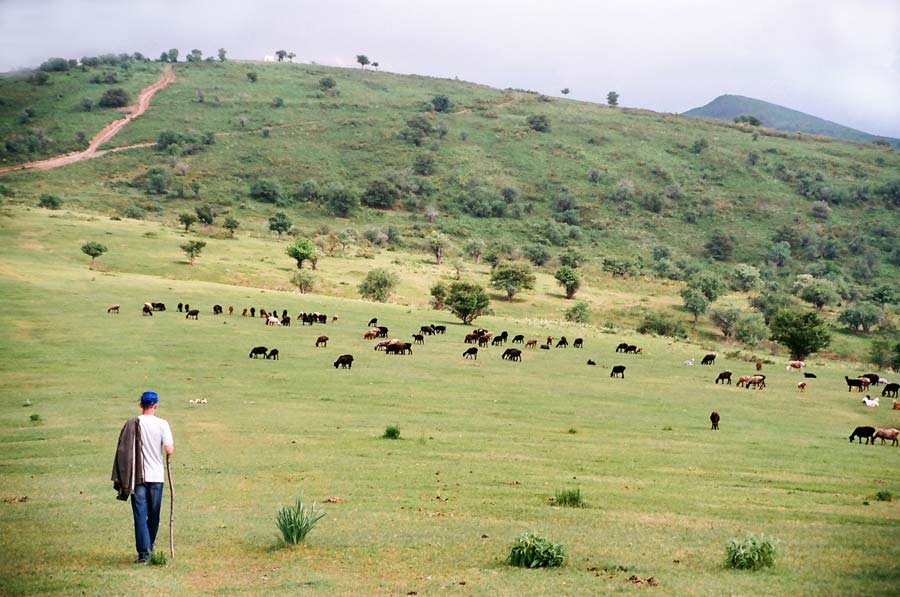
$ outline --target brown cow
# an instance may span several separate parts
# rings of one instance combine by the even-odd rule
[[[327,343],[329,339],[328,336],[322,335],[317,338],[315,342],[315,347],[327,347]]]

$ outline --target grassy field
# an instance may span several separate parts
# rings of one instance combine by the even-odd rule
[[[898,448],[847,444],[855,425],[900,426],[900,411],[864,408],[846,389],[842,376],[863,373],[862,365],[814,359],[809,368],[819,376],[802,395],[780,357],[765,367],[769,387],[759,392],[712,384],[720,369],[749,374],[752,365],[720,355],[715,367],[683,367],[683,359],[702,356],[707,346],[557,323],[542,305],[478,319],[475,325],[538,337],[584,337],[585,349],[526,351],[522,363],[501,361],[499,348],[485,348],[477,361],[462,359],[464,327],[446,313],[430,311],[423,303],[377,304],[353,300],[353,284],[370,260],[322,261],[328,294],[302,295],[277,289],[292,271],[276,241],[252,235],[212,242],[192,269],[177,250],[180,234],[151,222],[120,221],[84,214],[6,207],[0,226],[4,257],[0,265],[1,326],[0,457],[0,594],[260,594],[431,594],[441,592],[488,594],[610,594],[651,590],[665,594],[805,595],[834,594],[894,595],[900,585],[899,503],[874,500],[881,489],[900,497]],[[175,431],[176,559],[164,568],[134,567],[130,507],[117,501],[108,478],[118,431],[148,387],[161,394],[160,413]],[[301,547],[279,549],[274,516],[301,493],[309,501],[340,497]],[[564,544],[568,563],[559,569],[528,571],[503,565],[511,543],[526,530]],[[375,316],[403,339],[426,323],[444,323],[449,332],[414,348],[413,356],[387,357],[361,338],[367,320]],[[778,540],[776,567],[754,574],[723,568],[725,544],[752,532]],[[340,318],[324,327],[267,328],[260,319],[211,315],[214,305],[322,311]],[[416,272],[435,269],[402,253],[383,252],[375,258],[408,270],[405,293],[415,293]],[[579,487],[588,506],[580,509],[556,508],[548,499],[558,490]],[[112,247],[92,271],[76,247],[94,238]],[[279,347],[278,362],[247,359],[251,346]],[[623,339],[644,346],[641,357],[616,354],[613,347]],[[149,300],[166,302],[170,311],[142,318],[139,306]],[[173,310],[180,301],[202,310],[196,323]],[[353,369],[336,371],[331,364],[343,352],[356,356]],[[631,575],[660,580],[655,590],[628,582]],[[380,439],[387,425],[400,426],[401,440]],[[608,377],[614,363],[628,366],[624,381]],[[721,431],[708,430],[711,410],[722,413]],[[314,337],[330,335],[329,348],[313,348]],[[106,315],[111,303],[122,303],[121,315]],[[612,288],[626,298],[644,291]],[[552,284],[545,279],[534,294],[543,295]]]

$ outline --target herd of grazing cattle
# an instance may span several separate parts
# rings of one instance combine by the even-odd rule
[[[446,334],[447,326],[430,324],[423,325],[411,335],[413,343],[394,338],[388,339],[390,328],[378,324],[378,318],[371,318],[362,336],[363,340],[376,340],[372,348],[388,355],[413,355],[413,345],[424,345],[426,336],[432,337]],[[503,346],[509,339],[509,332],[503,331],[497,335],[484,328],[477,328],[464,335],[463,342],[470,345],[462,354],[463,359],[478,360],[479,350],[492,346]],[[862,392],[883,383],[882,397],[892,397],[893,410],[900,410],[900,404],[897,400],[900,384],[890,382],[875,373],[867,373],[854,378],[844,377],[848,390]],[[291,319],[285,308],[278,316],[277,310],[249,307],[242,310],[242,317],[261,318],[267,326],[290,327]],[[866,438],[867,444],[878,438],[891,440],[894,446],[898,445],[898,430],[894,428],[880,428],[862,426],[855,429],[849,440]],[[757,372],[739,376],[735,387],[753,388],[759,390],[766,388],[766,375],[761,373],[763,362],[757,358],[755,366]],[[804,379],[795,384],[799,392],[805,392],[809,383],[805,380],[817,378],[815,374],[803,370],[806,365],[804,361],[795,360],[787,362],[787,371],[803,371]],[[328,324],[328,315],[317,312],[300,312],[295,319],[303,325]],[[279,360],[279,349],[256,345],[249,351],[249,357],[270,360]],[[615,347],[615,354],[640,355],[645,354],[642,347],[622,341]],[[551,335],[540,344],[540,349],[549,350],[553,347],[563,350],[569,346],[568,338],[560,336],[555,343]],[[522,362],[523,353],[522,349],[509,347],[501,355],[501,361]],[[147,316],[167,310],[163,302],[145,302],[142,307],[142,315]],[[512,336],[511,344],[522,344],[525,349],[538,348],[539,339],[533,338],[526,341],[524,333]],[[351,369],[355,358],[350,354],[342,354],[332,363],[335,369],[343,368]],[[178,303],[176,311],[185,313],[185,319],[199,320],[199,309],[191,309],[189,304]],[[721,371],[714,380],[715,384],[731,385],[733,372]],[[609,378],[624,378],[626,365],[616,364],[611,367]],[[716,353],[708,353],[701,358],[700,365],[715,365]],[[329,336],[319,335],[315,341],[314,347],[327,348]],[[710,416],[713,431],[719,429],[720,414],[714,410]],[[866,395],[861,401],[868,407],[878,407],[879,400]],[[107,309],[108,314],[120,314],[121,304],[112,304]],[[224,315],[224,308],[217,304],[212,307],[213,316]],[[576,338],[571,345],[576,349],[584,348],[584,338]],[[695,358],[684,360],[684,365],[694,366]],[[587,359],[587,366],[598,365],[593,359]],[[234,315],[234,306],[228,306],[228,315]],[[331,319],[334,324],[339,318],[334,314]]]

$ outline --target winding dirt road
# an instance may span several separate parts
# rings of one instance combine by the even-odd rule
[[[164,67],[162,76],[159,80],[141,91],[136,103],[121,109],[125,116],[108,124],[92,138],[87,149],[79,152],[74,152],[42,160],[7,166],[0,167],[0,173],[30,169],[43,170],[55,168],[106,154],[107,153],[135,147],[152,146],[154,142],[141,143],[125,147],[103,150],[98,148],[116,135],[125,125],[145,112],[150,106],[150,101],[155,93],[176,80],[172,65],[168,64]]]

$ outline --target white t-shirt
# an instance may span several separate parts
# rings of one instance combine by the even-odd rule
[[[167,421],[152,415],[139,415],[141,433],[144,476],[144,482],[165,482],[165,468],[163,458],[163,446],[174,446],[171,429]]]

